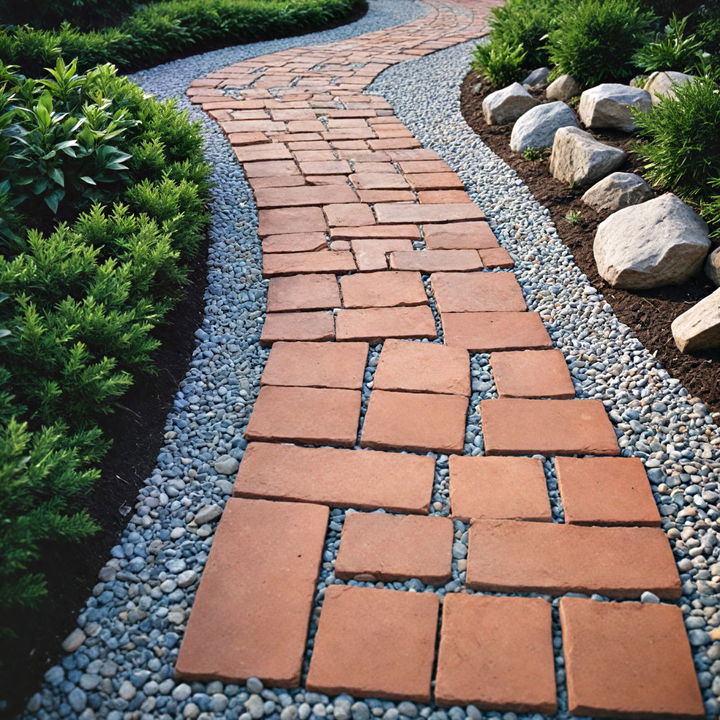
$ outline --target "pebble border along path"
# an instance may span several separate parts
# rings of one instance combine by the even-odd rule
[[[273,344],[252,418],[241,438],[266,352],[223,322],[242,303],[244,319],[260,327],[263,290],[246,259],[233,254],[253,221],[213,243],[207,317],[190,373],[182,388],[158,469],[65,647],[70,653],[27,707],[30,717],[338,717],[515,717],[514,713],[676,717],[704,715],[695,669],[709,718],[717,716],[717,553],[717,488],[710,468],[718,453],[713,419],[657,366],[572,264],[547,218],[514,175],[464,127],[457,108],[457,82],[469,48],[435,51],[481,34],[484,4],[433,2],[424,20],[334,45],[269,55],[210,74],[189,92],[223,125],[256,193],[269,295],[261,343]],[[226,504],[178,657],[190,597],[207,558],[214,522],[242,457],[234,498]],[[232,167],[228,181],[238,189],[219,214],[251,201]],[[373,85],[390,102],[360,92],[387,65],[429,55],[390,69]],[[661,513],[651,500],[645,471],[637,457],[645,462]],[[227,275],[239,294],[226,293]],[[410,20],[416,6],[401,4]]]

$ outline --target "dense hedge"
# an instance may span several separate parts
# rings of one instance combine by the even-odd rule
[[[0,31],[0,61],[20,66],[27,73],[39,73],[42,68],[53,65],[59,56],[68,59],[77,58],[79,70],[86,70],[100,63],[112,62],[124,71],[138,69],[211,48],[303,33],[340,23],[366,7],[366,0],[166,0],[145,5],[116,26],[89,32],[84,32],[66,23],[56,30],[38,30],[26,26],[8,27]]]
[[[98,477],[97,463],[107,446],[96,424],[100,416],[114,411],[117,399],[129,388],[135,375],[148,369],[157,343],[151,332],[163,319],[178,293],[205,229],[208,167],[203,163],[200,129],[170,102],[157,102],[106,64],[80,76],[60,60],[50,75],[28,80],[0,65],[0,217],[5,221],[0,228],[0,439],[0,605],[5,613],[16,606],[36,603],[45,593],[44,578],[33,565],[46,542],[81,539],[96,530],[93,520],[81,509],[79,501]]]
[[[39,0],[34,1],[24,0],[0,0],[0,22],[11,24],[29,24],[39,27],[48,28],[55,27],[64,21],[73,21],[76,25],[86,28],[98,27],[118,20],[131,12],[135,5],[135,0]]]

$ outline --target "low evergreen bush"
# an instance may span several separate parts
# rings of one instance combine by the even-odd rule
[[[637,68],[633,59],[634,53],[651,39],[657,20],[651,11],[642,9],[636,0],[583,0],[576,6],[568,6],[561,15],[558,26],[549,33],[549,58],[555,66],[554,74],[570,74],[584,86],[592,86],[606,82],[628,81],[634,75]]]
[[[665,27],[662,33],[635,53],[633,60],[637,67],[646,72],[669,70],[684,72],[693,72],[702,61],[703,53],[703,42],[694,34],[687,31],[688,18],[678,18],[674,15]]]
[[[45,592],[44,579],[36,564],[46,542],[79,541],[95,530],[94,522],[82,509],[82,497],[98,478],[97,463],[107,445],[97,428],[98,417],[111,412],[139,373],[149,370],[158,342],[152,334],[177,297],[205,229],[208,168],[203,161],[200,128],[170,102],[157,102],[107,64],[78,75],[75,65],[59,61],[47,76],[31,80],[0,64],[0,208],[10,209],[0,224],[0,456],[0,605],[5,613],[15,607],[38,603]]]
[[[473,52],[472,68],[494,87],[502,87],[522,79],[525,72],[524,68],[525,53],[520,45],[513,47],[506,45],[503,41],[494,40],[490,42],[478,44]]]

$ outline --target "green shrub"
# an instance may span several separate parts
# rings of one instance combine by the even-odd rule
[[[494,40],[490,42],[478,44],[474,50],[471,66],[477,72],[491,85],[495,87],[504,86],[522,79],[525,72],[523,68],[525,53],[521,46],[511,47],[506,45],[501,41]]]
[[[675,98],[665,97],[648,113],[635,113],[636,122],[645,141],[637,146],[637,152],[644,161],[645,175],[649,181],[660,188],[674,192],[684,199],[694,202],[710,201],[712,194],[711,180],[720,176],[720,88],[714,80],[708,77],[675,87]]]
[[[720,177],[710,179],[711,193],[709,200],[703,202],[700,207],[701,213],[710,226],[710,237],[715,240],[720,240]]]
[[[78,69],[86,70],[102,63],[111,62],[125,71],[146,67],[178,57],[214,47],[298,34],[321,28],[346,19],[352,14],[366,7],[366,0],[166,0],[142,6],[116,26],[88,32],[83,32],[66,23],[55,30],[32,29],[22,26],[0,30],[0,61],[18,65],[26,74],[39,74],[45,67],[55,64],[57,58],[78,59]]]
[[[0,16],[4,22],[15,24],[30,24],[40,27],[53,27],[65,20],[71,20],[85,27],[92,27],[105,24],[118,19],[132,10],[135,0],[42,0],[38,2],[28,2],[28,0],[0,0]]]
[[[632,77],[636,69],[633,57],[635,51],[649,40],[655,17],[651,12],[640,9],[637,0],[583,0],[574,8],[568,8],[562,14],[558,27],[549,34],[549,55],[557,74],[570,74],[585,86],[593,86],[603,82],[624,81]]]
[[[684,72],[690,72],[695,69],[702,56],[702,44],[696,35],[687,33],[687,17],[679,19],[674,15],[662,33],[657,35],[655,39],[636,52],[632,59],[638,67],[647,72],[652,72],[658,70],[672,70]]]

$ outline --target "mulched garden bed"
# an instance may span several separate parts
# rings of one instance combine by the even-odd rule
[[[138,377],[134,385],[103,424],[104,437],[113,443],[101,466],[101,478],[84,504],[101,529],[81,546],[77,544],[57,544],[42,551],[42,563],[32,568],[46,573],[49,593],[46,600],[37,611],[20,612],[5,623],[15,629],[19,638],[5,641],[0,655],[1,699],[10,703],[0,717],[14,717],[39,686],[44,672],[59,659],[61,641],[75,628],[75,619],[97,581],[98,573],[107,560],[135,505],[139,489],[155,467],[157,456],[164,442],[164,426],[180,382],[186,373],[195,344],[194,332],[200,327],[204,308],[204,294],[207,283],[207,240],[199,250],[182,298],[155,333],[161,344],[154,356],[156,374]]]
[[[482,101],[491,90],[483,88],[481,93],[475,94],[472,89],[480,80],[472,70],[463,80],[461,92],[461,110],[466,121],[486,145],[518,173],[540,203],[549,209],[560,236],[572,253],[575,261],[593,285],[601,291],[619,319],[629,326],[649,351],[653,353],[671,375],[679,379],[691,394],[699,398],[715,411],[720,411],[720,351],[695,355],[681,353],[674,344],[670,327],[672,320],[717,288],[701,273],[684,285],[643,291],[629,291],[613,288],[598,275],[592,249],[596,227],[611,213],[598,213],[580,200],[583,191],[573,190],[549,175],[547,155],[535,162],[510,151],[511,124],[500,126],[488,126],[483,119]],[[623,133],[595,134],[602,142],[624,149],[630,155],[619,171],[636,172],[640,163],[632,153],[633,140]],[[574,210],[581,215],[579,222],[571,223],[565,217]]]

